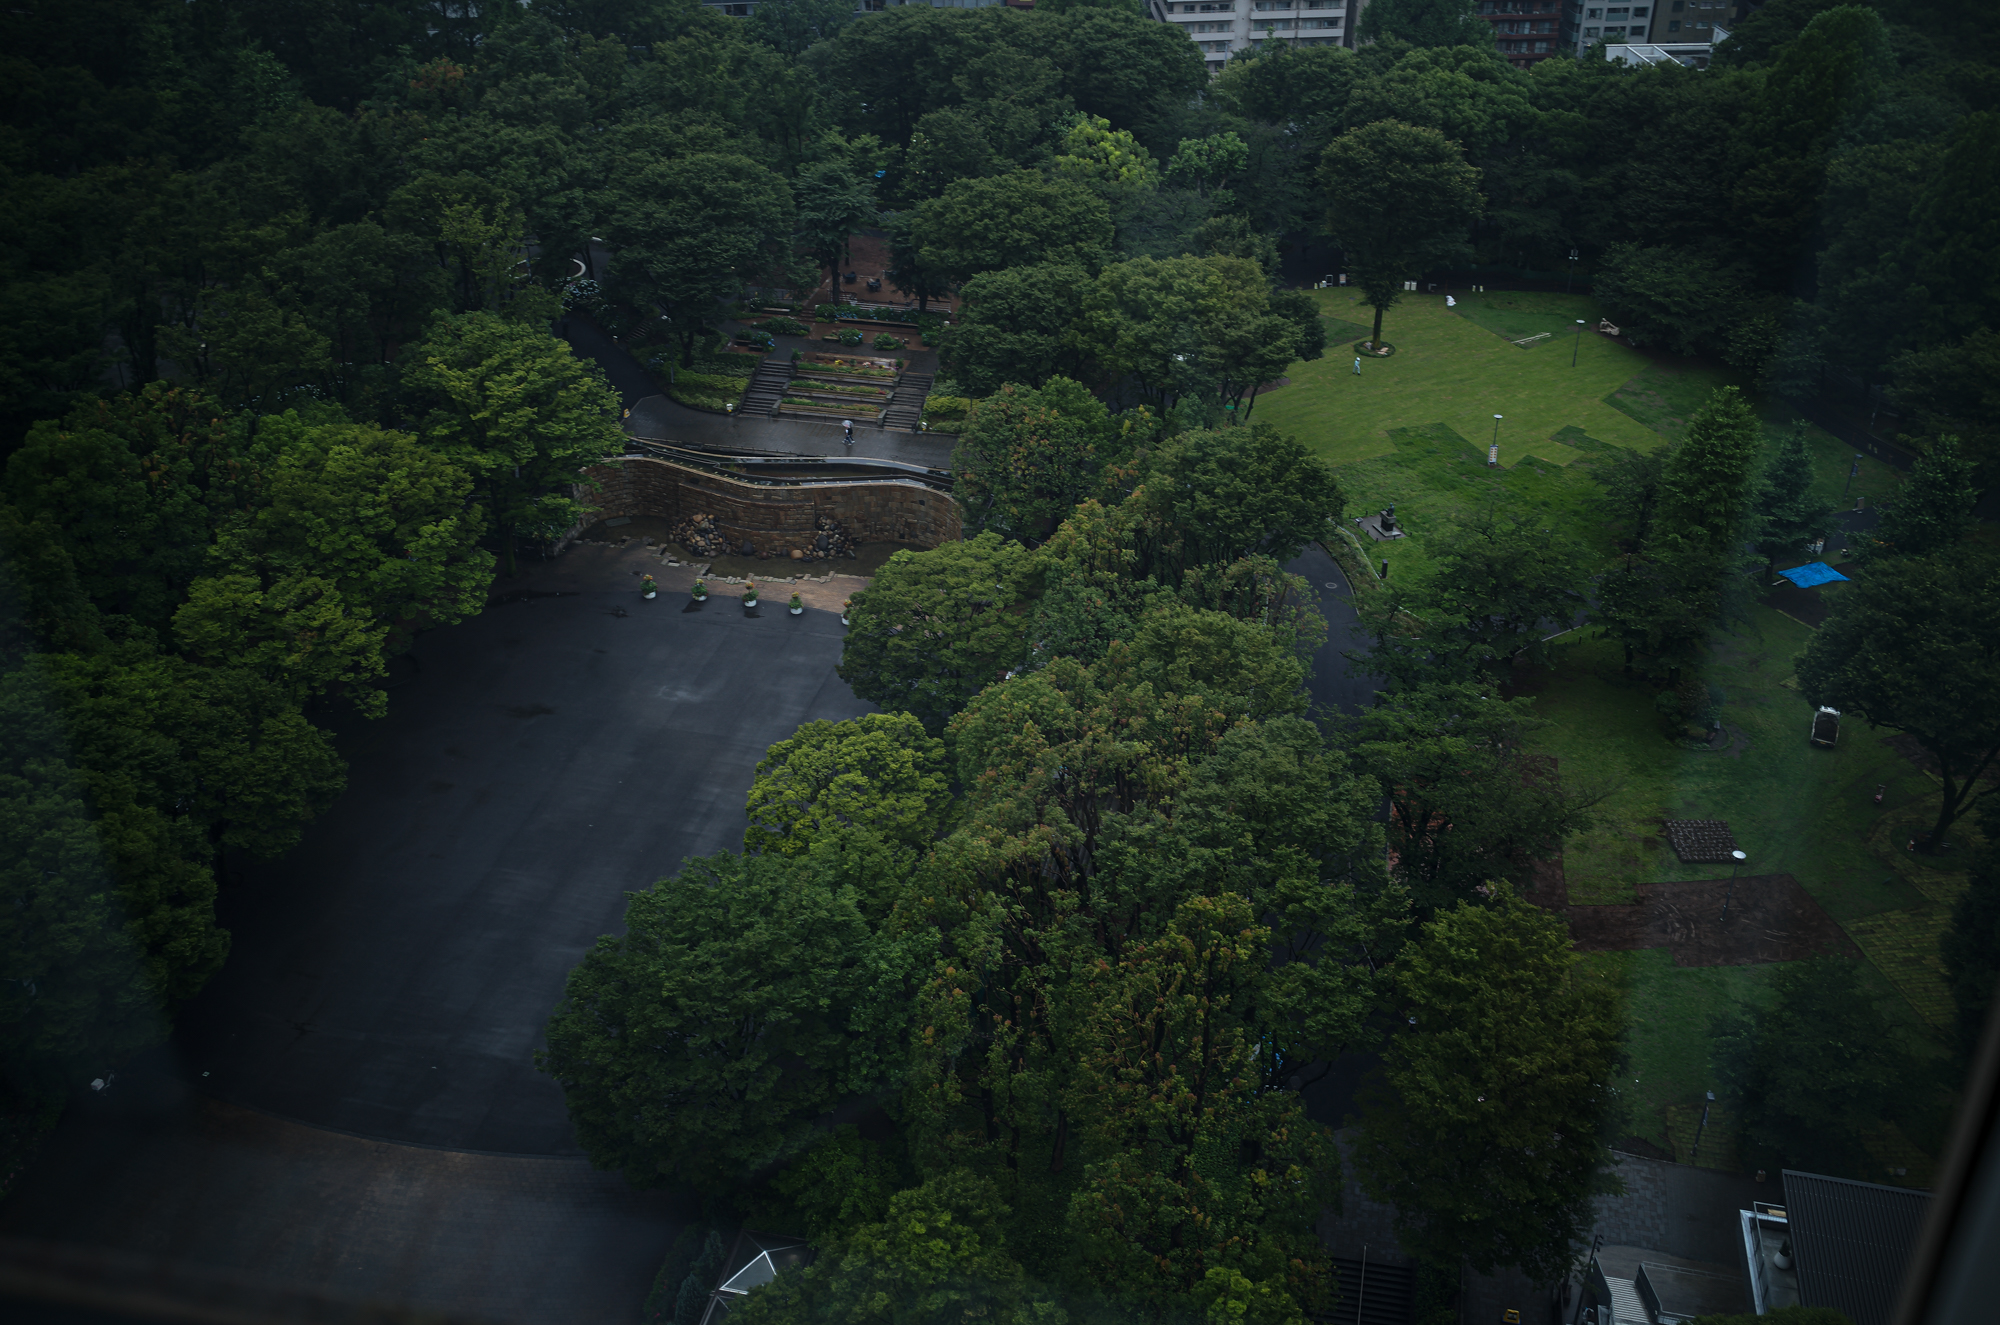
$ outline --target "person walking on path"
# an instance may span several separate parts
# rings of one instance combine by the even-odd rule
[[[851,420],[843,420],[844,444],[851,445],[853,441],[853,424]]]
[[[1355,375],[1360,375],[1361,371],[1361,358],[1358,354],[1354,360],[1354,364],[1353,371]]]

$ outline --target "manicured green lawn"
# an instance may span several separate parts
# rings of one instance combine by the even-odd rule
[[[1538,714],[1554,724],[1536,742],[1543,752],[1558,756],[1565,781],[1611,783],[1618,788],[1601,807],[1602,825],[1567,845],[1564,866],[1573,901],[1588,903],[1629,900],[1635,881],[1716,877],[1716,866],[1681,864],[1660,838],[1662,818],[1715,818],[1727,820],[1754,873],[1792,873],[1838,922],[1921,904],[1924,896],[1870,849],[1866,835],[1880,816],[1935,802],[1936,785],[1858,720],[1845,723],[1835,749],[1812,746],[1807,739],[1810,708],[1799,692],[1783,684],[1810,631],[1793,620],[1759,605],[1718,630],[1705,680],[1723,691],[1722,721],[1733,737],[1727,751],[1686,751],[1662,735],[1654,712],[1655,687],[1622,675],[1620,650],[1588,629],[1559,651],[1559,665],[1536,685]],[[1876,786],[1889,784],[1883,807],[1871,803]]]
[[[1510,467],[1532,454],[1551,464],[1567,464],[1577,453],[1548,439],[1565,426],[1579,426],[1591,436],[1625,447],[1652,448],[1660,437],[1638,420],[1606,403],[1606,398],[1647,365],[1643,354],[1592,332],[1578,344],[1546,342],[1526,350],[1444,305],[1443,296],[1409,295],[1385,319],[1384,338],[1398,350],[1390,359],[1367,359],[1356,377],[1350,341],[1331,336],[1324,358],[1290,368],[1290,385],[1258,398],[1252,419],[1274,423],[1336,466],[1389,452],[1391,429],[1441,422],[1483,449],[1493,434],[1493,413],[1504,414],[1500,435],[1503,465]],[[1314,291],[1326,314],[1363,324],[1373,316],[1345,290]],[[1579,295],[1572,305],[1588,309],[1589,301]],[[1577,349],[1577,367],[1571,368],[1571,348]]]
[[[1631,1133],[1671,1150],[1667,1110],[1701,1100],[1716,1084],[1710,1064],[1710,1028],[1716,1018],[1733,1007],[1764,1001],[1767,977],[1777,966],[1677,967],[1666,948],[1639,951],[1593,953],[1584,957],[1586,967],[1610,976],[1624,985],[1628,1000],[1627,1068],[1617,1087],[1629,1111],[1627,1125]],[[1722,1152],[1703,1141],[1710,1160]]]
[[[1662,841],[1661,818],[1724,818],[1750,857],[1749,873],[1791,873],[1862,949],[1882,998],[1916,1038],[1934,1043],[1950,1012],[1935,942],[1964,878],[1898,851],[1912,821],[1934,811],[1938,786],[1861,723],[1848,721],[1833,751],[1808,744],[1809,705],[1787,682],[1810,629],[1753,601],[1763,590],[1754,577],[1738,587],[1726,618],[1717,624],[1704,681],[1723,690],[1722,720],[1733,738],[1725,751],[1687,751],[1662,735],[1655,710],[1656,687],[1622,674],[1620,651],[1586,627],[1558,643],[1556,667],[1527,681],[1550,727],[1536,739],[1539,751],[1557,756],[1565,781],[1611,784],[1597,827],[1565,844],[1565,871],[1572,902],[1603,905],[1632,899],[1636,881],[1714,877],[1715,865],[1682,866]],[[1469,295],[1447,310],[1441,296],[1409,296],[1386,317],[1384,337],[1399,353],[1354,370],[1350,342],[1365,334],[1368,312],[1345,290],[1315,292],[1330,320],[1327,357],[1289,370],[1290,385],[1259,398],[1254,419],[1279,425],[1337,468],[1353,516],[1393,504],[1409,537],[1375,544],[1350,525],[1374,569],[1388,562],[1391,580],[1421,579],[1432,571],[1428,545],[1439,531],[1482,506],[1509,509],[1579,543],[1601,563],[1617,554],[1617,534],[1595,474],[1626,450],[1649,450],[1676,439],[1717,386],[1744,383],[1720,366],[1641,353],[1588,330],[1579,342],[1562,333],[1524,349],[1510,341],[1599,319],[1589,297],[1530,294]],[[1704,1092],[1712,1086],[1708,1028],[1724,1009],[1761,998],[1772,967],[1677,968],[1667,950],[1594,954],[1587,959],[1624,983],[1630,997],[1631,1131],[1687,1159]],[[1849,485],[1852,451],[1816,427],[1808,430],[1818,495],[1831,504],[1887,500],[1902,481],[1899,473],[1867,458]],[[1732,1121],[1718,1112],[1700,1151],[1703,1165],[1736,1163]],[[1793,412],[1781,402],[1762,402],[1765,447],[1773,449],[1792,427]],[[1501,414],[1501,466],[1485,463],[1495,412]],[[1883,807],[1871,802],[1877,784],[1888,786]]]

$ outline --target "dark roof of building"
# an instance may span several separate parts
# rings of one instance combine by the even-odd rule
[[[1928,1205],[1929,1193],[1787,1170],[1783,1174],[1788,1226],[1802,1305],[1831,1308],[1842,1312],[1858,1325],[1890,1325],[1906,1264],[1918,1240]]]

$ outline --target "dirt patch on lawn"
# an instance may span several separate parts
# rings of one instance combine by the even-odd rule
[[[1668,947],[1676,965],[1685,967],[1758,964],[1800,960],[1826,952],[1858,957],[1858,950],[1813,897],[1789,873],[1744,875],[1732,882],[1727,878],[1634,884],[1639,900],[1628,904],[1574,905],[1569,902],[1560,859],[1535,863],[1526,899],[1566,916],[1578,951],[1618,951]]]

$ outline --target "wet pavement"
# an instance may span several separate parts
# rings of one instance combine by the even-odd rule
[[[807,721],[869,711],[834,674],[843,632],[834,616],[682,611],[679,598],[639,599],[634,571],[661,569],[643,550],[583,546],[505,588],[514,600],[420,639],[410,679],[391,694],[391,717],[345,734],[349,789],[280,862],[231,862],[246,876],[225,888],[222,919],[234,937],[228,966],[183,1015],[180,1047],[208,1093],[288,1118],[385,1140],[516,1154],[576,1154],[559,1089],[534,1069],[531,1056],[568,972],[600,935],[618,929],[626,897],[692,857],[739,846],[751,773],[768,746]]]
[[[492,1156],[371,1141],[280,1120],[194,1094],[166,1077],[126,1071],[106,1097],[71,1112],[0,1211],[0,1236],[61,1244],[60,1260],[80,1262],[85,1283],[100,1285],[116,1271],[169,1298],[194,1297],[210,1307],[278,1301],[287,1309],[253,1319],[350,1319],[342,1313],[307,1309],[320,1300],[450,1312],[453,1319],[632,1325],[667,1247],[693,1211],[693,1201],[669,1193],[635,1191],[619,1175],[594,1172],[581,1158]]]

